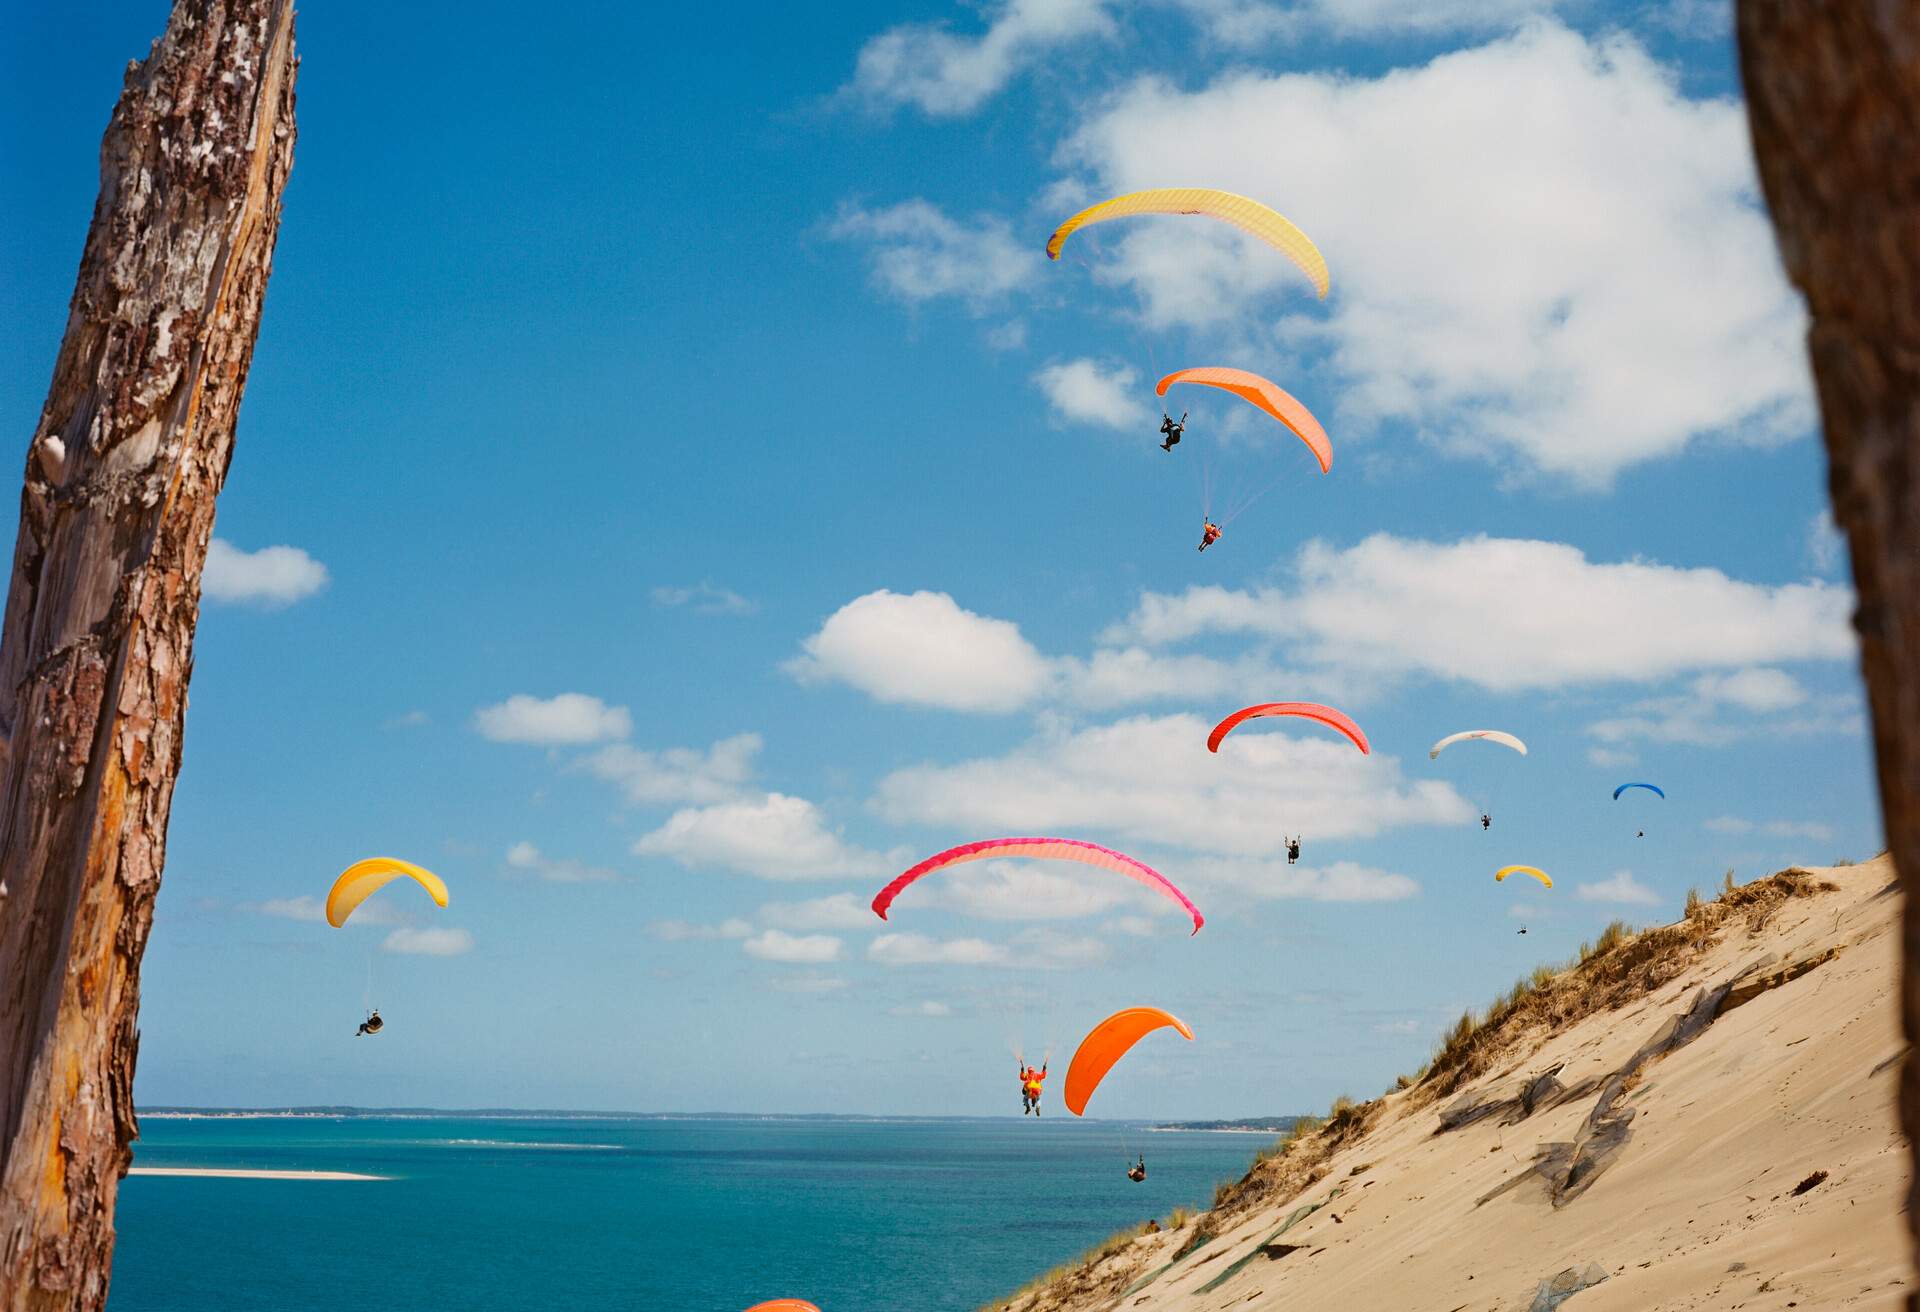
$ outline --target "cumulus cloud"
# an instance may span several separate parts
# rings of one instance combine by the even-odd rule
[[[889,1015],[907,1017],[944,1018],[952,1015],[952,1008],[946,1003],[933,1000],[924,1000],[918,1003],[897,1005],[889,1009]]]
[[[300,895],[290,898],[269,899],[256,903],[240,903],[239,909],[270,917],[306,922],[324,923],[326,919],[324,900],[311,895]],[[362,904],[354,913],[352,923],[359,925],[391,925],[399,923],[403,917],[386,902],[377,899]]]
[[[1781,670],[1762,667],[1696,677],[1685,691],[1632,703],[1627,714],[1593,722],[1586,731],[1603,743],[1620,744],[1642,740],[1718,747],[1761,733],[1772,735],[1844,734],[1860,732],[1863,721],[1857,700],[1846,696],[1814,697],[1796,680]]]
[[[269,608],[285,607],[315,594],[326,586],[330,576],[325,566],[298,547],[278,545],[247,552],[218,537],[210,542],[202,579],[203,592],[208,600],[220,603],[251,604]]]
[[[1392,756],[1363,757],[1346,741],[1280,729],[1232,736],[1216,757],[1205,750],[1208,724],[1190,715],[1133,718],[1080,729],[1053,729],[1002,756],[901,768],[881,779],[875,807],[890,822],[938,825],[967,832],[1033,832],[1091,830],[1129,840],[1224,855],[1265,856],[1280,848],[1285,833],[1307,831],[1325,839],[1367,837],[1402,826],[1459,822],[1478,813],[1446,783],[1435,780],[1408,781]]]
[[[845,91],[878,110],[912,106],[932,117],[950,117],[972,112],[1020,73],[1063,45],[1113,33],[1112,0],[1003,0],[992,7],[986,29],[976,34],[955,34],[943,23],[912,23],[895,26],[870,39],[860,50],[853,79]]]
[[[847,205],[826,228],[829,237],[867,245],[873,282],[883,292],[910,305],[947,297],[960,299],[978,315],[1033,279],[1043,258],[1031,241],[1017,237],[1005,219],[984,215],[967,222],[958,221],[925,199],[914,199],[876,210]]]
[[[637,748],[627,743],[613,743],[588,756],[580,765],[593,774],[618,786],[628,801],[636,805],[709,804],[738,797],[754,774],[754,762],[764,744],[759,734],[745,733],[722,739],[705,749],[673,748],[656,751]]]
[[[325,918],[325,905],[319,898],[309,895],[302,895],[293,898],[269,899],[256,904],[258,913],[267,916],[309,922],[323,922]]]
[[[628,708],[609,705],[596,696],[569,692],[545,699],[517,693],[501,703],[476,710],[473,720],[475,729],[490,741],[554,746],[583,744],[627,737],[632,728]]]
[[[1634,905],[1654,905],[1662,900],[1657,892],[1637,881],[1630,871],[1621,869],[1607,879],[1579,883],[1575,888],[1576,897],[1585,901]]]
[[[1149,426],[1147,413],[1134,395],[1140,376],[1130,367],[1105,364],[1089,357],[1045,365],[1033,378],[1059,419],[1123,430],[1143,430]]]
[[[1807,557],[1816,571],[1822,574],[1831,574],[1840,570],[1847,558],[1847,544],[1829,507],[1818,512],[1808,524],[1806,539]]]
[[[1688,99],[1674,74],[1625,34],[1588,38],[1548,20],[1499,40],[1377,76],[1235,70],[1193,90],[1149,76],[1103,102],[1062,151],[1088,194],[1111,194],[1201,175],[1244,195],[1285,197],[1285,211],[1318,240],[1334,272],[1337,293],[1322,307],[1302,305],[1299,275],[1277,255],[1223,225],[1144,223],[1114,232],[1099,276],[1132,288],[1150,328],[1193,325],[1232,339],[1272,328],[1275,346],[1322,357],[1338,379],[1340,428],[1352,436],[1380,423],[1404,422],[1444,448],[1587,487],[1606,487],[1620,470],[1708,439],[1767,445],[1806,435],[1813,421],[1801,305],[1781,274],[1772,232],[1759,202],[1744,112],[1737,99]],[[1296,310],[1273,327],[1275,297]]]
[[[1734,816],[1719,816],[1703,822],[1703,827],[1711,832],[1728,835],[1744,835],[1757,833],[1766,837],[1781,838],[1804,838],[1820,841],[1831,840],[1834,832],[1830,826],[1819,822],[1778,820],[1763,822],[1757,822]]]
[[[830,935],[791,935],[776,929],[770,929],[743,941],[742,948],[746,953],[759,959],[790,964],[823,964],[839,960],[842,952],[842,940]]]
[[[1337,861],[1323,867],[1287,865],[1279,861],[1238,860],[1212,860],[1196,873],[1195,882],[1228,886],[1246,895],[1262,899],[1291,899],[1327,902],[1382,902],[1403,900],[1420,894],[1419,883],[1405,875],[1347,861]]]
[[[1020,710],[1047,698],[1097,710],[1157,701],[1213,696],[1252,684],[1281,682],[1308,690],[1326,681],[1306,673],[1279,671],[1257,653],[1228,661],[1190,653],[1170,653],[1135,644],[1103,646],[1087,657],[1051,656],[1036,650],[1013,622],[969,612],[944,593],[901,594],[882,590],[852,600],[829,617],[784,669],[802,683],[842,682],[884,703],[921,705],[959,711],[996,713]]]
[[[886,966],[947,965],[975,966],[1004,964],[1010,957],[1006,948],[977,938],[964,938],[943,940],[916,933],[891,933],[878,936],[869,945],[867,955],[870,960]]]
[[[561,883],[600,882],[616,878],[614,871],[589,865],[576,860],[553,858],[546,855],[533,843],[521,841],[509,848],[505,858],[509,867],[546,881]]]
[[[757,604],[733,590],[703,581],[691,586],[662,586],[653,588],[650,594],[655,605],[667,608],[687,608],[699,614],[736,616],[751,614],[757,610]]]
[[[1298,552],[1292,587],[1245,590],[1198,586],[1179,594],[1143,594],[1133,614],[1105,637],[1161,646],[1204,635],[1234,633],[1291,642],[1310,663],[1385,676],[1425,674],[1506,692],[1600,682],[1647,682],[1690,670],[1730,669],[1776,661],[1849,659],[1856,649],[1848,620],[1853,600],[1850,590],[1820,580],[1774,586],[1734,580],[1718,569],[1673,567],[1645,561],[1594,562],[1568,543],[1477,537],[1446,545],[1381,533],[1343,550],[1316,539]]]
[[[824,994],[842,991],[848,987],[851,982],[844,978],[825,975],[815,972],[808,972],[803,974],[775,977],[769,980],[770,986],[779,991],[798,994]]]
[[[805,799],[768,792],[764,797],[676,811],[662,826],[639,839],[632,848],[637,855],[666,857],[688,867],[715,867],[775,880],[868,876],[888,871],[890,863],[887,856],[848,844],[829,828],[817,806]]]
[[[705,925],[674,919],[651,922],[644,928],[650,936],[664,942],[676,942],[747,939],[754,932],[750,922],[736,918],[731,918],[714,925]]]
[[[948,594],[923,591],[908,595],[882,590],[859,597],[837,610],[802,646],[802,654],[785,664],[788,672],[803,683],[843,682],[885,703],[924,705],[971,711],[1005,711],[1019,708],[1041,695],[1050,677],[1049,663],[1010,622],[982,616],[961,608]]]
[[[758,912],[763,923],[782,929],[804,931],[874,929],[882,924],[865,898],[844,892],[819,898],[793,902],[776,902],[763,905]]]
[[[433,928],[403,928],[394,929],[383,942],[382,949],[389,953],[446,957],[464,954],[472,950],[475,944],[472,934],[465,929]]]

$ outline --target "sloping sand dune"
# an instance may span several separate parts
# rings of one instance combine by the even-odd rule
[[[1568,1312],[1658,1312],[1669,1309],[1896,1308],[1911,1277],[1901,1213],[1907,1164],[1893,1106],[1899,1054],[1896,921],[1901,903],[1885,858],[1857,866],[1803,871],[1746,889],[1787,894],[1727,904],[1681,926],[1712,924],[1666,958],[1670,978],[1610,1008],[1558,1026],[1549,1017],[1507,1036],[1479,1076],[1439,1093],[1437,1078],[1365,1105],[1346,1127],[1258,1168],[1223,1211],[1142,1239],[1045,1287],[1007,1301],[1018,1312],[1108,1309],[1339,1309],[1343,1312],[1487,1312],[1559,1306],[1537,1295],[1543,1281],[1607,1278],[1567,1298]]]

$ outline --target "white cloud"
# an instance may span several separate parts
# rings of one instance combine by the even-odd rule
[[[1401,1036],[1419,1034],[1423,1028],[1420,1021],[1412,1019],[1391,1020],[1374,1024],[1374,1032],[1385,1035]]]
[[[776,929],[770,929],[743,941],[742,948],[747,954],[763,960],[792,964],[823,964],[839,960],[842,953],[842,939],[829,935],[790,935]]]
[[[1283,834],[1305,832],[1322,839],[1368,837],[1401,826],[1460,822],[1476,812],[1441,780],[1404,780],[1396,759],[1378,754],[1363,758],[1347,741],[1306,729],[1296,734],[1277,728],[1233,735],[1217,756],[1206,751],[1208,724],[1190,715],[1133,718],[1078,730],[1054,729],[1002,756],[904,768],[887,775],[878,786],[875,807],[890,822],[934,824],[970,832],[1096,832],[1124,840],[1176,846],[1193,851],[1264,858],[1280,848]]]
[[[1033,242],[1017,237],[1003,218],[981,215],[968,224],[954,219],[926,200],[912,199],[879,210],[847,205],[827,227],[828,236],[869,245],[873,281],[881,291],[911,305],[943,297],[960,298],[978,315],[1033,279],[1043,258]]]
[[[1831,840],[1834,832],[1830,826],[1818,822],[1777,820],[1757,823],[1743,818],[1720,815],[1703,822],[1703,827],[1711,832],[1729,835],[1744,835],[1754,833],[1776,838],[1804,838],[1820,841]]]
[[[763,745],[760,734],[744,733],[720,740],[707,749],[673,748],[657,751],[640,749],[625,743],[609,744],[580,763],[595,776],[618,785],[629,802],[638,805],[709,804],[737,797],[754,775],[754,762]]]
[[[1444,448],[1596,488],[1625,468],[1708,439],[1766,445],[1804,436],[1814,422],[1800,302],[1782,277],[1771,228],[1759,201],[1744,112],[1737,98],[1695,100],[1628,35],[1589,38],[1544,20],[1507,38],[1366,79],[1343,71],[1280,73],[1233,70],[1195,91],[1149,76],[1103,102],[1062,151],[1090,194],[1114,194],[1189,176],[1275,202],[1319,242],[1333,271],[1334,293],[1322,310],[1283,259],[1225,226],[1170,220],[1115,229],[1098,276],[1132,287],[1151,329],[1197,324],[1231,340],[1272,327],[1276,296],[1291,314],[1275,328],[1274,347],[1324,356],[1337,379],[1338,431],[1361,436],[1374,424],[1405,423]]]
[[[984,344],[990,349],[997,351],[1012,351],[1024,349],[1027,345],[1028,331],[1025,320],[1013,319],[986,330],[983,335]]]
[[[649,935],[661,941],[674,942],[747,939],[753,932],[753,927],[746,920],[731,918],[714,925],[703,925],[675,919],[650,922],[645,928]]]
[[[1196,882],[1224,885],[1260,899],[1293,899],[1326,902],[1382,902],[1402,900],[1420,895],[1420,885],[1408,876],[1346,861],[1337,861],[1323,867],[1287,865],[1280,861],[1214,860],[1196,872]]]
[[[783,929],[806,931],[872,929],[879,928],[883,923],[874,913],[868,901],[851,893],[842,892],[819,898],[795,902],[779,902],[764,904],[758,912],[761,922]]]
[[[1627,767],[1637,763],[1638,758],[1635,752],[1605,746],[1595,745],[1588,748],[1586,755],[1587,759],[1591,764],[1603,768]]]
[[[802,644],[803,653],[786,664],[787,671],[803,683],[834,681],[846,683],[885,703],[924,705],[971,711],[1010,711],[1031,702],[1045,690],[1050,674],[1048,661],[1024,639],[1016,625],[961,609],[948,594],[922,591],[907,595],[880,589],[845,604]]]
[[[1314,540],[1298,552],[1292,587],[1243,591],[1200,586],[1178,595],[1144,593],[1131,617],[1105,638],[1164,645],[1208,634],[1235,633],[1292,642],[1309,662],[1349,672],[1391,676],[1425,674],[1507,691],[1615,681],[1647,682],[1688,670],[1737,668],[1767,661],[1851,659],[1850,590],[1822,581],[1769,586],[1736,580],[1713,568],[1680,568],[1642,561],[1598,564],[1565,542],[1480,537],[1444,544],[1376,534],[1345,550]]]
[[[325,923],[325,901],[312,895],[300,895],[290,898],[270,899],[255,903],[240,903],[239,909],[270,917],[306,922]],[[352,923],[356,925],[388,926],[400,923],[403,917],[387,903],[377,899],[362,904],[353,914]]]
[[[655,605],[668,608],[687,607],[700,614],[737,616],[753,614],[758,608],[756,603],[732,590],[703,581],[691,586],[662,586],[653,588],[650,594]]]
[[[474,726],[481,735],[491,741],[543,745],[574,745],[627,737],[631,730],[631,718],[626,706],[610,706],[597,697],[579,693],[563,693],[547,699],[516,693],[500,704],[479,708],[474,715]]]
[[[604,868],[591,866],[576,860],[552,858],[545,855],[533,843],[521,841],[509,848],[505,857],[508,867],[531,874],[540,879],[560,883],[598,882],[616,879],[616,873]]]
[[[1848,549],[1845,537],[1839,529],[1830,508],[1826,508],[1817,513],[1808,524],[1806,542],[1807,557],[1816,571],[1822,574],[1831,574],[1840,570],[1848,559]]]
[[[869,945],[867,956],[872,961],[889,966],[940,965],[997,965],[1005,963],[1010,957],[1006,948],[977,938],[942,940],[916,933],[890,933],[878,936]]]
[[[325,922],[325,905],[319,898],[309,895],[302,895],[291,898],[266,900],[258,904],[257,909],[261,915],[307,922]]]
[[[945,593],[900,594],[884,590],[858,597],[832,614],[783,668],[802,683],[842,682],[884,703],[921,705],[968,712],[1008,712],[1051,698],[1092,709],[1220,695],[1248,685],[1279,682],[1310,689],[1326,680],[1295,672],[1281,673],[1257,653],[1226,662],[1209,656],[1158,651],[1140,645],[1099,647],[1088,658],[1047,656],[1027,641],[1015,623],[965,610]]]
[[[771,987],[779,991],[798,994],[823,994],[843,991],[851,984],[847,979],[824,975],[817,972],[810,972],[805,974],[774,977],[768,981]]]
[[[383,727],[390,729],[400,729],[425,727],[431,722],[429,716],[424,710],[412,709],[387,721]]]
[[[403,927],[393,930],[383,942],[382,949],[390,953],[435,956],[452,956],[464,954],[472,950],[475,945],[473,935],[465,929],[431,928],[419,929]]]
[[[1065,421],[1094,424],[1116,429],[1137,429],[1144,432],[1151,428],[1147,412],[1133,394],[1140,377],[1131,367],[1107,365],[1089,357],[1046,365],[1035,374],[1033,380],[1047,398],[1056,416]]]
[[[1861,717],[1857,701],[1847,696],[1814,697],[1792,677],[1776,669],[1757,667],[1722,675],[1708,674],[1697,677],[1683,693],[1640,700],[1628,708],[1629,713],[1591,723],[1586,731],[1604,743],[1623,744],[1638,740],[1720,747],[1757,734],[1782,735],[1844,734],[1860,732]],[[1782,716],[1787,710],[1800,712],[1792,717]]]
[[[898,1005],[889,1009],[889,1015],[905,1017],[945,1018],[952,1015],[951,1007],[947,1003],[931,1000],[925,1000],[915,1004]]]
[[[870,39],[859,52],[854,78],[846,91],[881,110],[910,105],[933,117],[967,114],[1007,85],[1012,78],[1063,45],[1113,33],[1112,0],[1003,0],[994,6],[986,30],[978,35],[956,35],[941,23],[902,23]]]
[[[877,875],[890,869],[888,857],[850,845],[828,828],[818,808],[805,799],[770,792],[762,798],[680,810],[634,844],[633,851],[640,856],[664,856],[688,867],[718,867],[775,880]]]
[[[1637,881],[1630,871],[1621,870],[1605,880],[1584,882],[1577,885],[1575,891],[1577,897],[1585,901],[1637,905],[1657,905],[1662,899],[1658,893]]]
[[[318,593],[330,582],[327,567],[300,548],[277,544],[248,553],[217,537],[210,542],[202,579],[204,596],[215,602],[259,605],[268,608],[284,607]]]

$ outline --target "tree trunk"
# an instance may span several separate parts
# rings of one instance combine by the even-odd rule
[[[294,142],[292,0],[176,0],[167,30],[145,61],[131,65],[102,145],[102,182],[48,398],[31,445],[0,647],[0,1189],[0,1312],[101,1307],[107,1296],[117,1183],[131,1161],[139,968],[161,874],[169,807],[178,764],[202,572],[265,291]]]
[[[1902,1013],[1908,1043],[1920,1038],[1920,727],[1920,4],[1904,0],[1738,0],[1738,31],[1742,72],[1760,174],[1789,276],[1806,296],[1811,314],[1809,345],[1830,461],[1829,481],[1835,516],[1850,542],[1858,603],[1855,619],[1870,702],[1886,837],[1904,886]],[[1903,1066],[1899,1112],[1910,1146],[1920,1141],[1920,1049],[1910,1047]],[[1920,1165],[1916,1159],[1905,1214],[1910,1233],[1920,1238]]]

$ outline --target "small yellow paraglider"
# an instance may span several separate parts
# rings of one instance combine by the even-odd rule
[[[341,928],[363,902],[393,880],[404,877],[417,882],[440,908],[447,907],[449,896],[446,885],[437,875],[415,864],[397,858],[378,857],[357,861],[340,874],[329,891],[325,911],[327,921],[333,928]],[[384,1029],[384,1020],[369,999],[367,1014],[356,1031],[356,1037],[376,1035]],[[372,992],[372,968],[370,955],[368,993]]]
[[[1495,875],[1496,882],[1502,882],[1511,874],[1523,874],[1533,877],[1550,890],[1553,886],[1552,877],[1536,867],[1525,865],[1510,865],[1497,871]]]

